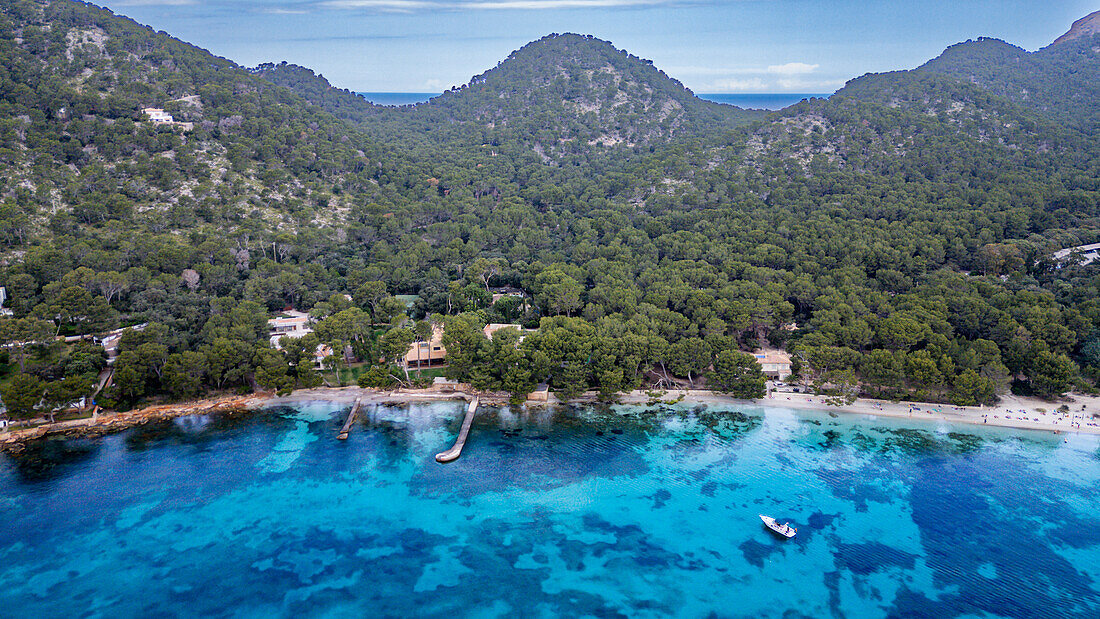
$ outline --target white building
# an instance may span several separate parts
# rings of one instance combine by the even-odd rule
[[[782,381],[791,375],[791,363],[790,356],[782,351],[769,349],[753,353],[754,357],[761,368],[765,376]]]
[[[487,339],[492,340],[493,336],[496,332],[506,328],[513,328],[521,333],[520,342],[523,338],[525,333],[531,332],[534,330],[527,330],[518,324],[496,323],[490,323],[483,328],[483,332]]]
[[[156,126],[163,125],[168,125],[181,128],[186,131],[193,130],[194,124],[190,122],[175,121],[173,116],[160,108],[142,108],[141,113]]]
[[[334,352],[331,346],[324,344],[318,344],[318,345],[314,353],[314,361],[317,369],[324,369],[325,361],[328,357],[332,356]]]
[[[270,341],[274,348],[280,349],[278,341],[282,337],[300,338],[314,331],[309,326],[310,318],[307,313],[295,310],[287,310],[268,320]]]
[[[1071,253],[1075,251],[1079,252],[1082,259],[1081,266],[1088,265],[1100,258],[1100,243],[1092,243],[1064,249],[1054,253],[1054,257],[1060,266],[1064,263]]]
[[[10,309],[2,307],[7,300],[6,287],[0,286],[0,316],[12,316],[14,312]]]
[[[144,108],[140,111],[154,124],[170,124],[174,122],[174,118],[170,114],[159,108]]]
[[[99,338],[97,338],[98,342],[102,345],[107,356],[106,362],[108,366],[113,365],[119,354],[119,345],[124,333],[128,330],[142,331],[146,327],[148,323],[140,323],[142,324],[116,329],[111,331]]]

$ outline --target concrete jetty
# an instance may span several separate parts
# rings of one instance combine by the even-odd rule
[[[468,436],[471,427],[475,412],[479,404],[479,398],[475,397],[470,403],[464,417],[460,431],[455,443],[452,448],[446,451],[436,454],[435,458],[437,462],[446,463],[455,460],[460,456]]]
[[[93,393],[86,399],[86,405],[85,410],[93,410],[93,418],[97,413],[100,407],[95,404],[96,398],[101,391],[111,385],[113,381],[113,368],[109,367],[101,371],[98,377],[98,382],[97,387]]]
[[[338,440],[345,440],[347,439],[353,423],[361,406],[362,397],[356,399],[349,415],[337,436]]]

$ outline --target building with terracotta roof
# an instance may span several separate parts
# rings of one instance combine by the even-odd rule
[[[785,380],[791,373],[791,361],[790,357],[786,352],[775,349],[766,349],[752,354],[761,367],[763,374],[769,378],[780,380]]]
[[[409,348],[402,360],[405,366],[411,368],[429,367],[433,365],[438,365],[446,361],[446,350],[442,343],[444,329],[442,324],[433,324],[432,329],[432,334],[429,340],[411,343]]]

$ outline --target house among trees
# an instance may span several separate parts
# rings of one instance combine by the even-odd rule
[[[514,287],[497,287],[490,289],[491,295],[491,302],[494,304],[504,297],[514,297],[520,299],[525,299],[529,296],[522,290]]]
[[[174,123],[174,118],[162,109],[158,108],[143,108],[141,111],[154,125]]]
[[[106,362],[108,366],[113,365],[119,354],[119,345],[124,334],[128,330],[142,331],[146,327],[148,323],[144,323],[132,326],[120,328],[110,331],[100,338],[96,338],[97,342],[102,345],[106,354]]]
[[[332,347],[326,344],[318,344],[314,352],[314,360],[315,366],[319,369],[324,368],[325,360],[329,357],[333,355],[334,351]],[[298,338],[302,336],[294,336]]]
[[[446,350],[442,342],[444,330],[442,324],[433,324],[431,339],[427,341],[412,342],[403,360],[404,366],[418,368],[441,364],[446,361]]]
[[[791,363],[790,356],[784,351],[772,349],[766,349],[752,354],[761,367],[763,374],[771,379],[784,380],[791,374]]]
[[[1093,243],[1072,247],[1055,252],[1053,256],[1060,267],[1065,265],[1070,257],[1075,255],[1079,257],[1081,266],[1086,266],[1100,259],[1100,243]]]
[[[143,108],[140,112],[144,115],[156,126],[162,125],[179,126],[185,130],[189,130],[193,129],[193,123],[189,122],[179,122],[175,121],[172,115],[159,108]]]
[[[315,332],[311,326],[312,318],[305,312],[292,309],[288,309],[281,312],[275,317],[268,319],[269,335],[269,340],[273,348],[277,350],[282,350],[279,340],[283,337],[299,339]],[[324,367],[326,359],[335,353],[333,348],[327,344],[319,343],[314,350],[313,357],[315,366],[319,369]]]
[[[309,325],[311,319],[307,313],[291,309],[282,312],[277,316],[268,320],[270,341],[274,348],[280,349],[279,339],[284,336],[298,339],[314,331]]]
[[[525,329],[519,324],[495,323],[490,323],[484,327],[483,332],[486,338],[491,341],[493,338],[493,334],[505,328],[514,328],[522,334],[529,331]]]

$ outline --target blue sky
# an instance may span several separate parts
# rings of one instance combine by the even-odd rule
[[[283,60],[313,68],[339,87],[363,92],[440,92],[490,68],[520,46],[555,31],[592,34],[653,63],[696,92],[768,92],[829,93],[863,73],[916,67],[954,43],[984,35],[999,38],[1033,51],[1050,43],[1077,19],[1100,8],[1099,0],[642,0],[120,0],[105,2],[107,8],[247,66]]]

